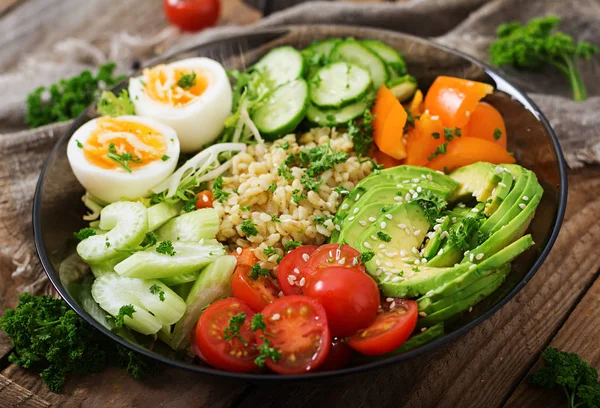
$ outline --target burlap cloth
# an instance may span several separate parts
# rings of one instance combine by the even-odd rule
[[[54,143],[69,123],[51,125],[31,131],[24,129],[24,101],[27,93],[39,85],[51,83],[62,77],[69,76],[109,60],[116,60],[122,73],[126,72],[134,59],[144,59],[154,55],[159,45],[161,50],[183,47],[252,28],[222,27],[194,35],[180,35],[173,29],[167,29],[150,38],[139,38],[121,32],[115,33],[105,47],[98,48],[78,39],[68,39],[42,54],[24,55],[18,69],[0,76],[0,154],[0,270],[4,279],[10,276],[17,281],[17,291],[49,292],[50,287],[37,258],[32,240],[31,205],[36,181],[43,163]],[[275,13],[257,23],[257,27],[284,24],[322,23],[360,25],[399,31],[426,37],[474,56],[484,61],[488,60],[487,49],[499,24],[511,20],[525,21],[536,16],[555,14],[562,17],[561,29],[578,39],[600,44],[600,2],[596,0],[499,0],[488,2],[481,0],[415,0],[401,3],[369,3],[309,2]],[[569,165],[573,168],[600,163],[600,55],[596,55],[591,63],[585,64],[582,71],[590,98],[582,103],[572,102],[567,82],[553,68],[537,73],[528,73],[502,68],[507,77],[529,94],[547,116],[558,135]],[[0,290],[0,296],[5,296],[5,290]]]

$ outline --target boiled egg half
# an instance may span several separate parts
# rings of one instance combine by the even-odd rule
[[[129,94],[134,104],[137,115],[154,118],[172,127],[177,132],[182,152],[194,152],[199,150],[205,145],[215,141],[223,129],[225,119],[230,115],[232,106],[232,93],[231,86],[223,66],[216,61],[208,58],[189,58],[166,65],[160,65],[144,70],[142,76],[131,78],[129,84]]]
[[[77,179],[89,193],[103,201],[109,203],[124,199],[137,199],[151,194],[151,188],[172,174],[178,162],[180,147],[176,132],[170,127],[154,119],[134,116],[122,116],[118,117],[102,117],[87,122],[74,133],[68,143],[67,150],[68,161]]]

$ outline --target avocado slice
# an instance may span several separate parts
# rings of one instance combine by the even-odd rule
[[[411,336],[409,339],[398,348],[391,352],[386,354],[385,356],[392,356],[401,354],[406,352],[423,346],[441,337],[445,334],[444,329],[444,325],[442,321],[428,328],[424,331]]]
[[[473,262],[478,263],[491,256],[514,241],[519,238],[519,235],[524,233],[526,227],[534,216],[537,207],[541,199],[543,192],[543,188],[537,183],[537,191],[533,197],[529,198],[528,203],[522,211],[507,224],[492,234],[487,240],[477,247],[472,250],[465,257],[462,262]],[[524,204],[519,202],[517,205]]]
[[[449,228],[451,219],[449,216],[444,216],[442,222],[436,226],[435,226],[423,250],[423,256],[429,260],[436,256],[441,246],[445,236],[444,232],[447,232]]]
[[[424,302],[419,298],[419,311],[428,315],[431,315],[448,307],[483,290],[488,286],[494,283],[498,279],[504,280],[510,271],[510,264],[506,264],[496,270],[493,270],[488,274],[476,280],[472,283],[462,289],[455,292],[432,303],[430,302]]]
[[[365,230],[378,220],[383,213],[387,211],[386,206],[379,202],[374,202],[371,204],[367,204],[364,208],[360,209],[358,207],[350,213],[353,213],[345,219],[343,223],[343,227],[335,240],[330,240],[331,243],[345,243],[353,247],[357,247],[358,239]]]
[[[510,192],[514,182],[512,172],[505,171],[501,173],[501,181],[497,185],[493,191],[491,197],[487,201],[484,213],[488,217],[496,211],[499,207],[506,197]],[[519,170],[521,166],[516,166]],[[520,169],[517,173],[520,175]]]
[[[493,191],[501,180],[501,176],[496,170],[496,166],[487,162],[478,162],[473,164],[458,168],[448,175],[459,184],[452,194],[449,198],[450,202],[466,200],[471,197],[475,197],[478,202],[485,202],[491,196]]]
[[[505,225],[512,221],[512,220],[529,205],[528,201],[533,198],[538,191],[539,185],[536,175],[532,172],[530,172],[528,184],[525,188],[521,197],[518,197],[515,203],[490,231],[491,234],[497,231]]]
[[[417,321],[417,327],[424,327],[436,324],[458,314],[459,313],[468,309],[488,296],[500,287],[507,275],[495,274],[496,279],[491,281],[489,284],[482,289],[460,300],[445,308],[423,318]]]
[[[416,266],[408,264],[402,265],[395,270],[387,271],[380,275],[380,287],[382,292],[385,296],[405,298],[413,298],[427,293],[433,290],[447,282],[453,280],[466,273],[471,265],[466,263],[450,267],[443,268],[424,266],[420,265]],[[417,268],[418,272],[412,269]]]

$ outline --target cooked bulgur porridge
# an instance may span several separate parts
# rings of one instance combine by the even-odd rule
[[[353,144],[347,133],[340,133],[334,128],[315,128],[297,138],[293,133],[272,143],[250,145],[246,152],[234,156],[232,168],[223,178],[223,191],[230,194],[221,202],[215,199],[214,206],[222,220],[217,236],[218,240],[228,245],[231,250],[241,247],[256,247],[255,254],[266,267],[275,267],[278,258],[284,254],[284,246],[293,240],[306,245],[319,245],[325,242],[334,229],[333,218],[345,194],[354,188],[356,183],[371,173],[373,162],[359,159],[353,149]],[[301,151],[305,152],[319,146],[329,146],[333,152],[341,152],[347,154],[347,160],[336,164],[319,175],[313,192],[301,181],[308,170],[297,165],[286,166],[286,161],[290,155],[298,155]]]

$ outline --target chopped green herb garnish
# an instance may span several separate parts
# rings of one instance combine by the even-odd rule
[[[250,272],[248,275],[248,277],[254,280],[256,280],[260,277],[269,277],[270,273],[268,269],[264,268],[262,268],[258,262],[251,267]]]
[[[129,163],[141,163],[142,161],[140,158],[126,151],[126,152],[122,154],[118,154],[114,143],[110,143],[109,146],[107,155],[110,159],[121,167],[129,173],[132,173]]]
[[[281,357],[281,353],[271,346],[273,345],[270,340],[264,336],[260,336],[263,343],[257,347],[259,353],[257,357],[256,357],[254,361],[257,366],[262,367],[264,366],[266,359],[270,359],[275,362],[279,361]]]
[[[240,330],[245,322],[246,318],[246,313],[242,312],[231,317],[229,321],[228,325],[224,330],[223,335],[224,333],[223,340],[228,341],[235,337],[239,338],[242,343],[246,346],[248,346],[247,342],[241,334]]]
[[[278,251],[271,246],[269,246],[263,250],[263,254],[268,257],[272,255],[278,254]]]
[[[436,138],[436,140],[440,138],[440,133],[438,132],[432,132],[431,135],[435,140]]]
[[[272,183],[268,188],[268,189],[271,193],[275,192],[276,188],[277,187],[275,183]]]
[[[135,107],[128,94],[128,90],[122,90],[118,97],[113,92],[107,91],[103,91],[97,105],[97,110],[100,115],[105,116],[112,116],[114,117],[126,115],[133,115],[135,112]]]
[[[302,244],[302,242],[298,241],[288,241],[284,244],[284,248],[286,252],[288,252],[301,246]]]
[[[283,177],[288,181],[292,181],[294,178],[290,169],[284,164],[283,164],[278,168],[277,175]]]
[[[364,264],[365,264],[371,260],[375,255],[375,253],[371,251],[364,251],[366,252],[362,252],[359,257],[361,263]]]
[[[501,130],[499,128],[495,128],[493,134],[493,136],[495,140],[499,140],[501,138],[502,134]]]
[[[184,205],[183,210],[187,213],[191,212],[195,210],[196,210],[196,206],[197,200],[200,198],[197,196],[193,196],[192,199],[186,201]]]
[[[169,160],[170,157],[167,155],[163,155],[161,158],[161,159],[163,162]]]
[[[457,128],[454,129],[454,136],[459,137],[459,138],[462,137],[462,133],[461,129],[457,127]]]
[[[127,315],[129,318],[133,318],[133,314],[135,313],[135,309],[133,305],[129,304],[130,305],[125,305],[120,308],[118,314],[115,316],[114,323],[117,328],[119,328],[123,326],[125,322],[124,320]]]
[[[105,242],[105,245],[108,249],[111,245],[110,242],[108,240]]]
[[[247,219],[249,220],[244,220],[241,225],[241,231],[246,234],[247,237],[255,236],[258,235],[258,231],[252,219]]]
[[[427,219],[432,225],[436,223],[436,219],[440,218],[442,212],[447,207],[447,201],[443,197],[438,195],[434,193],[430,190],[426,190],[419,194],[417,198],[412,201],[419,204],[424,211]]]
[[[438,146],[434,152],[428,157],[428,160],[432,160],[441,154],[445,154],[447,152],[447,148],[448,142],[447,142]]]
[[[177,80],[177,85],[181,88],[187,90],[191,88],[196,85],[196,74],[197,73],[193,72],[190,74],[182,74],[178,81]]]
[[[443,130],[444,132],[444,136],[445,140],[449,141],[453,140],[454,136],[453,131],[455,129],[451,128],[448,128],[444,127]]]
[[[340,185],[340,186],[335,187],[334,190],[335,191],[339,194],[342,195],[346,195],[350,193],[350,191],[345,188],[346,187]]]
[[[260,313],[258,313],[253,316],[251,323],[251,330],[254,331],[260,330],[264,331],[266,329],[266,325],[264,321],[264,316]]]
[[[252,208],[252,206],[250,205],[246,206],[240,206],[240,210],[246,212],[246,211],[250,211]]]
[[[391,242],[392,239],[391,236],[390,236],[382,231],[378,231],[377,234],[376,234],[379,239],[386,242]]]
[[[420,271],[418,267],[416,267],[416,266],[411,269],[415,272],[419,272]]]
[[[168,255],[173,257],[176,253],[173,246],[171,241],[161,241],[156,249],[157,254],[158,253]]]
[[[84,228],[75,233],[74,232],[75,237],[80,240],[83,240],[92,236],[93,236],[97,235],[96,231],[92,228]]]
[[[326,221],[329,220],[333,220],[333,217],[331,216],[314,216],[313,219],[317,224],[322,225],[324,226]]]
[[[369,151],[371,148],[373,140],[373,121],[375,116],[371,113],[370,109],[366,109],[362,116],[362,117],[348,122],[348,134],[354,145],[354,150],[361,156],[367,156]]]
[[[219,176],[214,180],[213,185],[213,199],[218,201],[222,203],[225,200],[230,196],[230,193],[223,190],[223,180],[222,176]]]
[[[318,180],[310,177],[305,173],[306,174],[303,174],[301,178],[301,182],[306,189],[310,191],[318,191],[323,181],[322,179]]]
[[[149,288],[149,292],[152,294],[157,294],[159,295],[159,299],[160,301],[164,302],[165,298],[165,293],[159,285],[155,284],[154,284]]]
[[[286,141],[282,144],[277,146],[278,148],[282,148],[282,149],[286,150],[290,148],[290,145],[288,141]]]
[[[76,144],[78,148],[83,148],[83,144],[78,140],[76,140]]]
[[[276,223],[280,223],[281,222],[277,216],[273,215],[271,217],[271,221]]]

